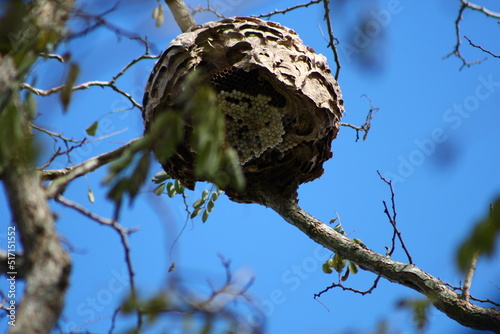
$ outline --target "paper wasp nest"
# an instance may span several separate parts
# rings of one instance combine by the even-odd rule
[[[338,84],[332,76],[324,56],[317,54],[310,48],[304,45],[294,31],[275,23],[247,17],[237,17],[195,26],[172,41],[157,63],[149,79],[143,102],[146,133],[157,115],[168,110],[182,110],[182,106],[176,105],[175,100],[183,88],[183,83],[187,75],[194,70],[201,70],[217,95],[217,102],[225,117],[226,142],[237,151],[247,184],[243,191],[237,192],[229,186],[223,189],[231,199],[237,202],[266,204],[268,197],[277,195],[295,199],[299,184],[313,180],[321,176],[323,172],[323,163],[331,157],[331,141],[336,137],[343,112],[343,102]],[[193,167],[195,152],[189,148],[188,135],[175,154],[166,161],[160,161],[166,172],[192,189],[196,181],[205,181],[206,179],[194,177]]]

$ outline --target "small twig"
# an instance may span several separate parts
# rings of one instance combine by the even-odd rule
[[[476,301],[483,303],[489,303],[495,306],[500,307],[500,303],[495,302],[487,298],[488,299],[482,299],[476,298],[472,296],[470,296],[470,299]]]
[[[365,141],[367,137],[368,133],[371,128],[371,121],[379,110],[381,109],[379,108],[375,108],[370,98],[365,94],[363,94],[362,97],[366,97],[368,100],[370,104],[370,108],[366,117],[365,122],[365,123],[360,126],[356,126],[349,123],[345,123],[341,122],[340,125],[346,127],[352,128],[352,129],[356,130],[356,143],[359,139],[359,133],[360,131],[364,132],[362,139]]]
[[[484,52],[496,58],[500,58],[500,55],[497,55],[488,50],[485,49],[481,46],[475,44],[466,36],[463,37],[469,42],[469,44],[472,46],[479,49]]]
[[[141,60],[146,59],[157,59],[159,56],[145,54],[138,57],[130,62],[124,67],[109,81],[91,81],[74,86],[73,86],[72,90],[74,91],[87,89],[94,86],[103,87],[109,87],[129,100],[133,106],[138,108],[138,109],[142,110],[142,105],[135,101],[131,95],[117,87],[115,83],[119,77],[120,77],[132,66]],[[62,90],[66,86],[63,85],[46,90],[35,88],[30,85],[26,83],[22,83],[20,87],[40,96],[48,96],[58,92]]]
[[[203,7],[200,5],[196,8],[189,7],[192,15],[195,15],[202,12],[209,12],[213,14],[217,17],[221,19],[223,19],[227,17],[217,11],[217,9],[215,9],[211,8],[210,3],[211,2],[207,1],[207,7]]]
[[[384,178],[378,170],[377,172],[380,178],[389,186],[391,194],[392,216],[389,212],[386,202],[382,200],[384,207],[384,212],[387,216],[392,226],[394,231],[392,239],[392,245],[388,253],[389,258],[392,255],[395,249],[395,239],[396,234],[406,255],[410,264],[413,264],[413,262],[409,252],[403,240],[401,232],[397,228],[397,224],[396,220],[397,214],[395,202],[395,197],[394,190],[392,185],[392,181],[390,181]]]
[[[42,170],[48,166],[59,156],[64,155],[68,155],[68,161],[69,159],[69,153],[75,149],[81,147],[84,143],[85,145],[85,140],[82,142],[67,148],[68,149],[62,152],[60,147],[54,152],[50,158],[46,163],[36,169],[38,170]]]
[[[461,39],[460,26],[460,22],[464,18],[462,16],[464,11],[468,8],[478,11],[484,14],[489,17],[500,19],[500,13],[496,13],[489,10],[485,8],[471,3],[465,0],[461,0],[461,5],[456,19],[454,23],[455,25],[456,43],[453,49],[450,53],[443,57],[443,59],[447,58],[454,55],[462,61],[462,65],[460,68],[461,71],[465,66],[469,67],[475,64],[480,63],[486,59],[477,60],[469,63],[461,53],[460,48],[462,43]]]
[[[131,248],[128,239],[128,235],[137,231],[139,228],[128,229],[119,224],[116,220],[101,217],[81,205],[66,198],[58,194],[55,198],[57,202],[67,207],[71,208],[102,225],[109,226],[118,233],[124,249],[126,263],[129,275],[129,282],[131,290],[131,293],[134,297],[137,293],[134,279],[135,275],[131,257]],[[138,312],[138,328],[140,328],[142,321],[140,312]]]
[[[56,139],[55,138],[58,138],[66,142],[79,143],[81,143],[85,141],[85,137],[83,140],[76,140],[71,138],[67,138],[63,136],[60,134],[52,132],[46,129],[33,124],[31,124],[31,127],[41,132],[43,132],[54,138],[55,141]]]
[[[316,299],[322,295],[324,293],[334,288],[339,287],[343,289],[341,290],[348,291],[349,291],[363,295],[370,294],[372,293],[375,288],[376,288],[381,277],[382,276],[377,276],[377,277],[374,281],[372,286],[369,289],[365,290],[360,290],[344,286],[342,283],[333,283],[329,286],[323,290],[318,293],[314,294],[314,298]]]
[[[297,5],[287,8],[283,10],[276,10],[267,14],[254,15],[251,17],[262,18],[270,18],[275,15],[280,14],[284,14],[299,8],[304,8],[314,4],[318,4],[324,0],[314,0],[307,3]]]
[[[331,21],[330,17],[329,0],[323,0],[325,15],[324,13],[324,18],[326,22],[327,26],[328,34],[329,38],[329,42],[327,46],[331,48],[333,52],[334,58],[335,64],[336,62],[337,68],[335,74],[335,79],[338,81],[340,69],[341,69],[341,66],[338,53],[336,46],[338,43],[338,39],[334,37]]]
[[[85,161],[77,165],[71,166],[64,169],[40,171],[42,180],[53,180],[45,192],[49,198],[53,197],[59,193],[69,182],[94,170],[120,158],[127,148],[140,139],[136,138],[116,149],[112,151],[104,153],[98,156]]]

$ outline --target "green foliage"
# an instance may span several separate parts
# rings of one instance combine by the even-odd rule
[[[469,237],[462,243],[457,252],[457,263],[461,271],[465,271],[468,269],[473,258],[479,255],[484,255],[491,256],[494,252],[498,235],[500,234],[500,199],[497,199],[495,203],[491,205],[488,215],[476,225],[469,235]]]
[[[201,197],[192,203],[192,211],[187,208],[190,218],[193,219],[201,214],[201,218],[203,223],[207,221],[210,214],[215,207],[215,202],[219,197],[222,191],[218,189],[218,187],[214,185],[210,190],[204,190],[201,195]],[[165,193],[171,198],[178,194],[183,195],[185,194],[186,188],[177,180],[166,182],[171,179],[164,171],[157,173],[152,179],[153,182],[159,185],[152,191],[155,195],[159,196]]]
[[[152,13],[152,18],[155,19],[155,23],[156,27],[159,27],[163,25],[164,19],[164,13],[163,6],[159,3],[158,2],[158,6],[155,7]]]
[[[422,333],[429,321],[428,317],[431,303],[428,299],[406,299],[399,301],[398,308],[405,308],[409,309],[412,313],[414,322],[417,328]]]
[[[87,135],[91,136],[95,136],[98,126],[98,121],[94,121],[90,126],[88,126],[85,130],[87,134]]]
[[[322,266],[323,272],[329,274],[333,273],[334,269],[339,275],[345,270],[344,274],[341,278],[342,281],[346,281],[348,278],[350,273],[357,274],[358,270],[358,266],[354,263],[343,258],[338,254],[334,253],[332,258],[328,259]],[[339,222],[333,229],[339,233],[345,236],[345,231]],[[362,244],[361,240],[357,239],[352,240],[356,242]],[[330,224],[334,222],[339,218],[335,218],[330,221]]]
[[[185,87],[183,93],[179,97],[177,103],[184,106],[183,114],[191,121],[193,129],[190,136],[189,141],[192,150],[196,152],[194,172],[197,177],[202,177],[214,183],[222,189],[229,185],[238,190],[242,190],[244,186],[244,178],[236,151],[225,140],[225,123],[224,116],[217,104],[215,91],[203,81],[198,72],[194,71],[188,75],[184,83]]]
[[[155,122],[148,133],[142,138],[136,141],[130,145],[119,160],[110,165],[109,172],[103,182],[111,186],[107,196],[119,206],[122,202],[125,195],[129,196],[131,201],[135,198],[140,188],[146,179],[150,163],[150,153],[157,141],[164,143],[157,153],[163,158],[167,158],[172,155],[177,145],[183,137],[183,123],[181,118],[173,112],[165,112],[158,116]],[[155,181],[160,182],[167,179],[166,174],[157,174]],[[164,189],[162,191],[156,190],[156,192],[162,193]]]
[[[23,127],[24,120],[22,116],[23,111],[22,104],[10,102],[0,115],[0,173],[5,166],[13,156],[18,156],[22,155],[24,158],[31,159],[33,158],[33,152],[31,149],[31,138],[25,134]]]
[[[69,106],[71,99],[73,91],[73,86],[75,85],[76,79],[80,71],[78,66],[74,63],[70,63],[70,68],[67,75],[65,84],[61,90],[60,95],[60,99],[63,107],[63,111],[66,112]],[[87,129],[87,133],[92,136],[95,135],[95,129],[97,129],[97,124],[95,124],[95,128],[93,132],[93,135],[89,134],[88,127]]]

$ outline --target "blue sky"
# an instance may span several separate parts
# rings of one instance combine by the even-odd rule
[[[458,285],[463,279],[455,263],[456,249],[475,223],[484,217],[490,203],[500,195],[500,130],[500,79],[499,60],[489,57],[483,63],[459,70],[461,63],[456,57],[442,59],[456,44],[454,23],[458,9],[458,1],[367,0],[332,8],[333,28],[341,43],[339,47],[342,67],[339,79],[346,107],[344,122],[361,125],[371,104],[360,95],[366,94],[380,110],[372,122],[372,128],[365,142],[355,142],[355,131],[343,127],[333,145],[334,157],[325,164],[325,174],[319,179],[301,186],[299,190],[300,205],[314,216],[326,222],[338,215],[350,236],[361,239],[371,249],[383,253],[391,241],[392,230],[383,212],[382,200],[389,200],[390,192],[375,171],[394,180],[399,228],[416,265],[448,283]],[[198,219],[190,221],[173,249],[172,244],[184,225],[186,213],[181,198],[156,197],[152,193],[153,185],[148,181],[132,206],[124,206],[120,222],[127,227],[141,227],[130,239],[139,290],[149,297],[165,286],[168,278],[176,274],[186,288],[209,294],[208,279],[218,286],[225,278],[218,253],[231,260],[234,273],[244,284],[251,276],[256,279],[249,291],[259,312],[253,311],[244,315],[246,321],[265,321],[267,333],[373,333],[378,323],[385,319],[393,333],[415,333],[411,313],[395,306],[400,299],[420,297],[416,292],[383,280],[372,294],[364,296],[332,289],[317,301],[312,297],[338,278],[321,272],[321,264],[331,255],[269,209],[256,205],[236,204],[222,195],[205,225]],[[58,217],[58,228],[65,244],[70,245],[74,265],[62,326],[65,331],[80,329],[102,334],[109,329],[111,315],[127,291],[123,249],[115,232],[61,206],[53,205]],[[75,150],[71,162],[76,163],[112,149],[142,133],[142,119],[138,109],[109,113],[130,106],[125,99],[110,90],[95,87],[85,91],[75,92],[68,113],[63,115],[57,96],[38,99],[39,125],[74,138],[85,137],[85,127],[100,118],[98,137],[119,133]],[[65,46],[81,69],[78,83],[94,80],[108,80],[133,58],[142,54],[144,49],[140,44],[102,28]],[[122,1],[108,18],[113,24],[142,36],[148,36],[153,54],[160,53],[179,32],[167,10],[164,26],[156,28],[150,14],[157,1]],[[271,19],[295,30],[306,44],[326,56],[334,68],[331,50],[327,49],[326,32],[321,4]],[[83,204],[105,217],[112,216],[113,206],[105,198],[105,189],[101,184],[106,167],[72,183],[64,194],[70,199]],[[497,298],[500,273],[498,249],[493,259],[480,259],[472,287],[472,294],[479,298]],[[212,0],[227,16],[260,14],[293,6],[295,1],[264,1]],[[462,33],[491,51],[500,53],[491,33],[498,23],[473,12],[465,12]],[[116,83],[139,101],[154,61],[142,61]],[[49,59],[38,63],[32,76],[37,78],[36,86],[45,89],[62,84],[65,67]],[[470,332],[436,310],[431,310],[427,333]],[[358,289],[370,288],[375,275],[361,271],[348,279],[347,284]],[[376,30],[370,38],[359,37],[359,12],[363,11]],[[3,230],[11,221],[3,190],[0,195]],[[470,48],[464,40],[463,53],[469,60],[485,58],[484,54]],[[83,1],[81,6],[89,12],[98,13],[104,9],[97,1]],[[46,148],[40,159],[50,156],[53,145],[51,139],[39,136]],[[192,201],[211,185],[200,184],[188,197]],[[364,66],[353,50],[369,57],[371,66]],[[213,16],[205,14],[195,17],[198,23],[214,20]],[[92,189],[96,197],[94,205],[87,201],[87,188]],[[396,260],[407,261],[400,247],[393,256]],[[60,158],[51,168],[62,168],[68,162]],[[162,168],[155,163],[150,172],[151,177]],[[167,272],[172,260],[177,264],[174,273]],[[500,11],[489,2],[483,1],[492,10]],[[200,3],[188,1],[194,8]],[[0,329],[7,327],[2,319]]]

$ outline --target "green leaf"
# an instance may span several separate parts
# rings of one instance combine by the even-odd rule
[[[95,136],[98,126],[98,121],[96,121],[91,124],[91,125],[86,128],[86,133],[90,136]]]
[[[334,218],[332,219],[331,219],[329,223],[332,224],[337,220],[338,220],[338,218]]]
[[[89,187],[88,192],[88,198],[90,203],[94,203],[95,202],[95,198],[92,190]]]
[[[206,200],[200,199],[196,200],[193,204],[194,209],[195,208],[199,208],[204,205],[205,201]]]
[[[341,281],[346,281],[348,279],[350,272],[349,268],[348,268],[345,273],[341,278]]]
[[[200,207],[196,207],[194,211],[192,213],[190,217],[192,219],[196,217],[200,212],[202,208]]]
[[[66,112],[70,103],[73,90],[73,87],[76,81],[76,79],[79,73],[79,67],[75,64],[74,63],[70,63],[70,68],[66,79],[66,83],[65,84],[61,90],[60,95],[60,99],[63,106],[63,111]]]
[[[333,271],[329,261],[332,259],[327,260],[322,266],[322,269],[324,273],[331,274]]]
[[[353,273],[353,274],[357,274],[358,270],[358,266],[354,263],[350,261],[349,262],[348,267],[349,271]]]
[[[335,254],[332,260],[332,267],[339,273],[341,273],[345,267],[347,262],[346,260],[337,254]]]
[[[210,212],[212,211],[215,206],[215,204],[211,199],[207,204],[207,211]]]
[[[159,171],[161,172],[156,173],[154,177],[152,179],[153,182],[157,184],[162,183],[171,178],[165,171]]]
[[[168,182],[167,187],[167,194],[170,198],[174,197],[176,193],[174,184],[172,182]]]
[[[161,183],[163,184],[158,185],[153,191],[154,194],[158,196],[160,196],[164,191],[166,187],[166,183]]]
[[[175,188],[176,193],[181,194],[183,194],[185,189],[185,187],[180,184],[179,180],[175,180],[174,186]]]
[[[202,193],[202,195],[201,199],[204,201],[206,201],[208,197],[209,192],[208,190],[204,190]]]
[[[160,27],[163,24],[164,20],[164,13],[163,8],[161,4],[158,5],[158,6],[154,8],[152,15],[152,18],[156,20],[155,21],[156,27]]]
[[[495,253],[494,252],[497,240],[497,237],[500,233],[500,199],[497,199],[495,203],[491,205],[488,215],[474,227],[469,236],[460,246],[457,252],[457,262],[460,269],[465,272],[468,269],[473,258],[482,254],[489,256]]]
[[[215,202],[218,198],[219,197],[219,193],[217,192],[213,192],[211,196],[211,201]]]
[[[204,210],[202,216],[202,222],[205,223],[209,216],[210,212],[208,210]]]
[[[29,93],[28,92],[25,102],[25,106],[28,117],[32,122],[36,117],[37,113],[37,106],[35,98],[33,94]]]

